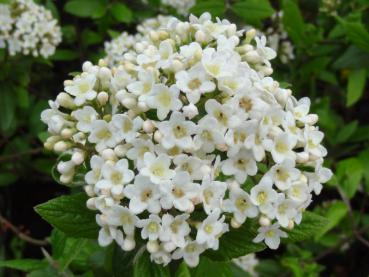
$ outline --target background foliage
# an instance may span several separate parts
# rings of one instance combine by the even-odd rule
[[[146,5],[139,1],[89,0],[77,0],[61,1],[45,0],[40,2],[51,10],[62,26],[63,42],[49,60],[22,56],[9,57],[4,49],[0,51],[0,275],[13,276],[170,276],[245,276],[239,269],[227,261],[239,252],[260,251],[264,249],[246,249],[251,245],[242,245],[252,237],[252,226],[244,226],[237,235],[223,239],[220,253],[209,253],[202,259],[198,268],[191,270],[183,264],[175,264],[168,268],[163,268],[150,262],[146,253],[133,262],[133,255],[122,251],[114,246],[103,249],[97,246],[95,240],[97,229],[93,219],[94,215],[82,205],[84,197],[76,188],[70,189],[56,184],[49,175],[56,158],[42,149],[42,142],[45,137],[45,126],[39,121],[40,113],[47,105],[47,100],[56,97],[69,73],[80,69],[81,63],[86,60],[96,61],[104,55],[102,42],[109,40],[125,30],[133,33],[138,23],[161,12],[160,0],[149,0]],[[217,16],[229,18],[240,26],[250,24],[260,28],[271,25],[270,16],[276,11],[283,10],[283,24],[295,48],[295,59],[286,64],[274,63],[275,72],[273,76],[286,87],[290,87],[298,98],[308,95],[313,101],[312,110],[320,116],[319,125],[326,135],[325,141],[329,154],[326,165],[334,171],[334,176],[315,202],[313,209],[315,213],[306,213],[303,227],[297,227],[290,235],[290,239],[277,251],[265,250],[257,254],[261,261],[257,269],[260,276],[367,276],[369,272],[369,217],[368,213],[369,173],[369,96],[367,84],[369,69],[369,0],[338,1],[330,0],[273,1],[263,0],[198,0],[191,12],[197,15],[207,11]],[[37,204],[36,211],[56,228],[51,233],[51,227],[32,210]],[[39,205],[44,202],[62,194],[73,194]],[[177,15],[173,9],[164,12]]]

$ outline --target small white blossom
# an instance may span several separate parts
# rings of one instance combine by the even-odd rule
[[[265,227],[261,227],[257,230],[259,234],[254,238],[253,242],[258,243],[265,240],[265,244],[271,249],[277,249],[280,243],[280,238],[286,238],[287,234],[279,229],[279,225],[277,223],[270,226]]]

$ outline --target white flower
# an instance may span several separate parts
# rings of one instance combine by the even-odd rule
[[[125,159],[120,159],[117,163],[113,164],[112,162],[107,162],[103,165],[102,169],[102,173],[103,179],[96,183],[96,189],[103,190],[111,189],[112,195],[121,195],[123,191],[123,186],[133,180],[134,176],[134,172],[128,169],[128,161]]]
[[[176,84],[178,88],[182,91],[186,93],[186,96],[190,103],[196,104],[199,100],[202,94],[209,92],[215,91],[215,84],[211,80],[210,76],[206,73],[201,65],[197,64],[188,71],[183,71],[177,72],[175,76],[176,80]]]
[[[277,198],[277,193],[273,188],[271,179],[268,177],[264,177],[259,183],[259,184],[253,187],[250,192],[250,196],[251,200],[254,204],[258,206],[261,212],[267,214],[269,213],[273,213],[273,208],[272,204]]]
[[[160,84],[154,84],[152,91],[148,96],[146,100],[148,106],[152,108],[157,109],[157,117],[161,120],[165,119],[170,111],[175,111],[179,110],[182,106],[182,102],[178,99],[179,95],[179,91],[177,87],[173,85],[169,88],[167,86]]]
[[[98,116],[98,114],[94,108],[90,106],[84,106],[83,108],[72,112],[72,116],[76,118],[77,122],[78,121],[76,126],[78,130],[82,131],[83,132],[91,132],[92,128],[92,122],[96,120]]]
[[[117,139],[124,140],[127,142],[132,142],[134,138],[136,138],[139,129],[141,129],[143,121],[140,117],[135,117],[133,120],[126,115],[124,114],[117,114],[112,117],[112,125],[118,130],[115,132]]]
[[[326,183],[331,178],[333,174],[331,170],[327,168],[322,167],[322,165],[318,163],[316,167],[315,166],[315,171],[314,173],[306,172],[304,174],[308,179],[309,189],[314,191],[317,195],[321,193],[322,187],[322,183]]]
[[[161,222],[161,218],[155,214],[151,214],[148,219],[142,219],[137,222],[137,227],[142,228],[141,235],[142,239],[149,239],[150,241],[154,241],[158,239],[161,231],[162,229]]]
[[[287,191],[288,198],[300,203],[306,201],[309,197],[310,194],[309,193],[308,187],[306,183],[299,181],[295,181]]]
[[[160,236],[161,241],[168,242],[172,242],[175,246],[183,248],[186,244],[185,237],[190,234],[191,229],[188,224],[186,220],[189,218],[189,214],[182,214],[175,217],[167,213],[163,215],[162,220],[162,230]]]
[[[219,181],[212,181],[209,177],[205,177],[201,185],[201,192],[200,196],[202,200],[205,212],[209,215],[213,210],[221,208],[222,200],[224,198],[225,192],[227,188],[227,184]]]
[[[320,144],[324,138],[324,134],[321,132],[317,130],[311,130],[306,128],[304,132],[304,137],[306,141],[305,149],[304,150],[309,153],[318,157],[322,157],[326,156],[327,152],[327,150]]]
[[[292,184],[292,182],[298,179],[300,175],[300,171],[299,170],[295,168],[295,163],[293,160],[287,159],[280,164],[277,164],[272,167],[268,172],[266,175],[271,177],[273,181],[277,188],[283,191],[290,188]]]
[[[275,215],[278,222],[282,227],[288,227],[289,221],[293,219],[296,215],[297,213],[297,207],[296,203],[292,200],[288,199],[286,199],[284,194],[283,193],[279,193],[277,199],[275,203]]]
[[[73,96],[75,96],[74,101],[76,105],[80,106],[86,102],[88,100],[92,100],[96,98],[97,93],[94,89],[94,88],[96,81],[96,76],[92,74],[87,74],[86,72],[86,74],[79,76],[75,77],[70,85],[65,86],[65,91]]]
[[[140,71],[139,70],[138,77],[139,80],[132,83],[128,84],[127,89],[134,94],[138,96],[140,101],[144,101],[145,99],[151,92],[155,83],[155,79],[152,71],[142,71],[144,70]]]
[[[123,245],[123,239],[124,241],[123,232],[115,227],[107,225],[101,218],[101,216],[97,215],[96,217],[96,221],[97,223],[101,228],[98,235],[98,241],[99,245],[103,247],[107,246],[113,242],[115,240],[118,244],[119,245]]]
[[[234,175],[236,179],[239,183],[245,183],[247,176],[254,176],[257,172],[257,167],[256,162],[251,152],[242,148],[238,153],[224,161],[221,168],[223,173],[227,175]]]
[[[269,60],[273,59],[276,57],[276,53],[273,49],[266,46],[266,38],[267,37],[263,36],[260,38],[256,37],[255,40],[257,45],[256,50],[257,52],[263,60],[264,63],[268,64],[269,62]]]
[[[171,161],[168,155],[164,154],[160,154],[157,158],[153,153],[148,152],[144,154],[144,165],[142,169],[140,171],[141,174],[150,178],[151,182],[158,184],[164,181],[167,181],[173,178],[175,174],[174,170],[172,170],[169,168]]]
[[[89,136],[88,137],[88,141],[96,144],[95,148],[99,152],[106,148],[111,148],[115,147],[117,143],[117,139],[115,135],[115,131],[113,125],[109,123],[104,120],[97,120],[92,122],[91,128],[92,130]]]
[[[177,209],[181,211],[187,211],[193,209],[194,205],[191,200],[193,198],[198,194],[199,186],[198,184],[192,182],[190,176],[187,172],[183,171],[181,172],[177,172],[172,181],[163,182],[160,186],[163,196],[161,199],[161,204],[164,209],[170,209],[173,205]]]
[[[296,154],[293,150],[293,149],[296,145],[297,142],[295,137],[290,135],[289,133],[281,133],[281,134],[277,136],[274,140],[266,140],[264,141],[264,145],[267,150],[271,152],[273,159],[276,163],[282,163],[285,159],[295,160]]]
[[[271,249],[277,249],[280,243],[280,238],[286,238],[287,234],[279,229],[279,225],[276,223],[272,225],[265,227],[261,227],[257,230],[259,234],[253,239],[253,242],[258,243],[262,241],[265,241],[266,245]]]
[[[92,185],[96,184],[100,179],[102,175],[101,172],[101,170],[104,164],[104,159],[97,155],[95,155],[91,157],[90,162],[91,171],[87,172],[85,176],[85,180],[87,184]]]
[[[208,74],[216,78],[231,76],[235,73],[236,69],[235,65],[235,61],[239,59],[239,56],[233,52],[229,51],[217,51],[213,48],[206,48],[203,52],[202,60],[202,64]]]
[[[146,210],[147,210],[151,213],[159,213],[161,209],[159,199],[161,195],[160,191],[158,186],[151,182],[149,178],[142,175],[137,175],[133,185],[127,185],[124,190],[124,195],[130,199],[129,204],[129,209],[135,214],[139,214]]]
[[[194,156],[190,156],[185,154],[181,154],[174,157],[173,162],[176,166],[175,170],[178,171],[184,171],[188,172],[193,180],[202,180],[203,178],[203,167],[205,166],[205,162],[199,158]]]
[[[126,154],[128,158],[136,162],[136,165],[139,170],[144,164],[144,155],[147,151],[148,152],[152,153],[154,149],[154,145],[152,141],[147,139],[142,138],[138,138],[131,141],[132,147],[132,148],[128,150]]]
[[[235,220],[240,224],[244,223],[247,218],[255,218],[258,214],[258,210],[256,206],[252,202],[250,198],[249,194],[240,188],[236,188],[231,190],[230,189],[229,198],[223,202],[223,209],[227,212],[233,213]]]
[[[172,258],[177,260],[183,258],[186,263],[191,267],[195,267],[198,265],[199,261],[199,255],[207,249],[201,244],[199,244],[195,241],[189,241],[186,246],[182,248],[179,248],[173,252]]]
[[[159,123],[158,126],[159,131],[163,134],[162,145],[167,149],[177,146],[183,149],[188,149],[193,146],[193,142],[191,137],[196,131],[196,124],[191,121],[186,121],[184,116],[178,112],[173,112],[171,116],[169,121],[164,121]]]
[[[107,218],[106,220],[108,224],[113,225],[119,227],[123,227],[124,233],[128,235],[134,235],[135,225],[138,220],[137,216],[132,213],[128,208],[120,206],[121,205],[113,205],[109,211],[107,213]]]
[[[220,145],[224,143],[224,137],[222,133],[216,128],[213,127],[217,125],[217,121],[215,118],[211,117],[204,117],[204,118],[200,120],[198,124],[197,133],[194,138],[194,143],[197,148],[200,148],[207,153],[210,153],[214,151],[216,145]]]
[[[220,214],[220,210],[216,209],[204,220],[198,228],[196,238],[196,242],[200,244],[206,244],[210,248],[216,250],[219,248],[219,238],[224,232],[228,231],[228,225],[224,222],[225,218],[223,215],[219,219]]]
[[[223,130],[229,127],[230,120],[232,115],[232,108],[229,106],[225,105],[221,105],[220,103],[213,99],[209,99],[205,104],[205,109],[208,114],[217,120],[219,127]]]

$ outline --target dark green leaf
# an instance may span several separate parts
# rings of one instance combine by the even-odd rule
[[[366,51],[369,51],[369,34],[365,27],[362,23],[358,22],[350,22],[340,19],[339,20],[339,21],[344,27],[346,34],[347,38],[358,47]]]
[[[341,220],[345,217],[348,211],[347,205],[344,202],[340,201],[336,201],[331,204],[326,210],[325,208],[324,217],[328,219],[328,223],[315,235],[316,239],[320,238],[330,230],[339,224]]]
[[[179,266],[175,274],[175,277],[191,277],[191,274],[189,269],[186,263],[183,261]]]
[[[295,226],[292,230],[288,231],[288,236],[285,240],[289,242],[296,242],[306,240],[314,236],[320,232],[325,228],[329,221],[324,217],[314,213],[313,212],[305,211],[303,214],[302,222],[298,225]]]
[[[164,267],[161,265],[151,262],[149,253],[145,250],[138,258],[136,262],[135,260],[133,275],[135,277],[170,277],[169,267],[168,266]]]
[[[44,268],[49,264],[45,261],[32,259],[18,259],[14,260],[0,261],[0,267],[5,267],[13,269],[15,269],[28,272],[31,271]]]
[[[76,16],[81,17],[85,17],[98,18],[104,15],[107,9],[107,1],[105,0],[69,0],[64,7],[64,10],[69,13]]]
[[[83,193],[79,193],[73,195],[63,196],[56,198],[35,207],[36,212],[41,215],[41,217],[47,221],[56,228],[60,230],[70,237],[74,237],[91,238],[96,239],[99,228],[95,220],[95,213],[86,207],[87,196]]]
[[[63,61],[74,60],[78,58],[78,53],[75,51],[67,49],[57,49],[54,55],[50,57],[51,60],[58,61]]]
[[[222,16],[224,13],[226,8],[225,6],[225,2],[222,0],[199,0],[201,1],[197,1],[196,5],[191,8],[190,12],[195,15],[198,16],[204,13],[204,12],[208,12],[213,16]]]
[[[17,176],[11,173],[3,172],[4,173],[0,173],[0,187],[3,186],[9,185],[15,182],[18,178]]]
[[[343,127],[338,133],[337,136],[336,143],[342,143],[347,142],[350,137],[354,134],[358,126],[358,121],[355,120],[344,126]]]
[[[114,246],[112,260],[112,269],[115,277],[116,276],[132,276],[133,274],[133,261],[136,254],[136,251],[123,251],[119,246],[115,244]]]
[[[232,11],[242,18],[245,22],[246,23],[252,25],[260,25],[261,20],[262,20],[269,17],[274,13],[274,9],[272,7],[269,2],[269,0],[241,0],[232,5]]]
[[[122,3],[114,3],[111,7],[111,12],[113,16],[117,21],[125,23],[129,23],[132,21],[133,17],[132,11],[125,5]]]
[[[365,69],[361,69],[359,70],[355,70],[350,72],[348,79],[347,94],[347,99],[346,104],[347,106],[351,106],[357,102],[361,97],[363,93],[366,81],[366,79],[367,73]]]
[[[213,261],[203,256],[201,256],[199,265],[191,270],[191,276],[194,277],[214,276],[221,277],[233,277],[233,275],[230,267],[229,262],[221,262]]]
[[[349,159],[342,160],[338,163],[337,168],[337,173],[338,183],[340,187],[348,198],[352,198],[354,196],[360,185],[364,170],[361,161],[357,158],[347,158]]]

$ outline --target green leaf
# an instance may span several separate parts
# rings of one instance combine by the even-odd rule
[[[57,61],[65,61],[74,60],[78,58],[78,53],[75,51],[67,49],[57,49],[54,54],[50,58],[50,60]]]
[[[324,217],[314,213],[313,212],[305,211],[303,214],[302,222],[298,225],[297,225],[291,230],[286,232],[288,233],[288,238],[284,239],[285,241],[292,242],[296,242],[306,240],[314,236],[320,232],[325,228],[329,221]]]
[[[272,7],[269,2],[269,0],[243,0],[236,2],[231,8],[233,12],[243,19],[247,24],[260,26],[261,20],[262,20],[269,17],[274,14],[274,10]]]
[[[283,9],[283,25],[289,36],[296,44],[299,44],[305,40],[304,38],[305,28],[305,23],[298,6],[293,0],[285,0],[282,5]]]
[[[27,89],[22,87],[19,87],[16,89],[17,103],[20,108],[28,108],[29,106],[29,95]]]
[[[11,184],[15,182],[18,178],[17,176],[11,173],[5,172],[1,173],[0,174],[0,187],[2,186],[6,186]]]
[[[318,239],[320,238],[329,231],[339,224],[341,220],[345,217],[348,211],[348,207],[347,206],[344,202],[340,201],[336,201],[331,204],[328,208],[329,209],[325,209],[324,217],[328,219],[328,223],[316,234],[315,238]]]
[[[84,47],[86,47],[90,45],[98,44],[99,43],[103,40],[102,36],[98,33],[90,30],[89,29],[85,29],[82,33],[82,39]]]
[[[10,130],[14,121],[15,113],[15,103],[12,89],[7,87],[7,84],[3,84],[5,85],[0,85],[0,108],[1,112],[0,121],[0,131],[5,132]]]
[[[105,13],[107,9],[108,5],[106,0],[70,0],[65,4],[64,9],[65,11],[75,16],[82,17],[86,17],[97,18],[102,17]]]
[[[186,263],[183,261],[179,266],[175,274],[175,277],[191,277],[191,274],[189,269]]]
[[[125,5],[122,3],[114,3],[111,7],[111,12],[113,16],[117,21],[125,23],[129,23],[132,21],[133,17],[132,11]]]
[[[366,79],[367,73],[365,69],[358,69],[360,70],[355,70],[350,72],[348,79],[347,93],[347,97],[346,106],[351,106],[357,102],[361,97],[363,93],[366,81]]]
[[[348,141],[350,137],[354,134],[357,129],[358,125],[358,121],[356,120],[355,120],[346,125],[343,126],[338,133],[336,139],[335,143],[343,143]]]
[[[364,171],[363,166],[361,162],[358,158],[349,158],[341,161],[337,165],[337,171],[336,169],[338,181],[340,187],[348,198],[352,198],[355,194],[359,187],[360,186]]]
[[[35,207],[36,212],[41,215],[41,217],[53,226],[71,237],[91,238],[96,239],[99,228],[95,220],[95,213],[86,207],[87,196],[83,193],[78,193],[73,195],[63,196],[56,198]]]
[[[261,251],[265,249],[265,245],[261,243],[255,243],[251,241],[257,236],[257,231],[258,225],[256,221],[249,219],[239,228],[235,229],[231,229],[230,232],[225,233],[220,239],[219,249],[217,251],[211,250],[206,251],[205,255],[209,256],[212,260],[223,261],[231,260],[231,259],[246,255],[247,254],[256,252]]]
[[[221,277],[233,277],[233,274],[231,270],[229,262],[221,262],[213,261],[203,256],[201,256],[199,264],[197,267],[191,270],[191,276],[194,277],[214,276]]]
[[[115,277],[116,276],[132,276],[133,272],[133,261],[135,256],[137,252],[135,251],[123,251],[118,245],[114,244],[114,246],[112,258],[112,269]]]
[[[369,51],[369,34],[365,27],[362,23],[358,22],[350,22],[339,18],[338,20],[343,26],[344,27],[347,38],[358,47],[364,50]]]
[[[164,267],[161,265],[151,262],[149,253],[145,250],[138,258],[134,265],[134,269],[133,274],[134,277],[144,277],[142,276],[149,277],[170,277],[169,267],[168,266]]]
[[[360,49],[353,45],[352,45],[334,62],[333,67],[335,69],[359,69],[367,67],[369,67],[369,53],[361,49]]]
[[[199,16],[205,12],[209,12],[213,17],[216,16],[222,16],[224,13],[226,8],[225,3],[223,0],[200,0],[196,2],[196,4],[190,9],[190,13],[195,14],[193,15]]]
[[[22,271],[26,271],[27,272],[44,268],[48,265],[47,261],[38,260],[32,259],[16,259],[14,260],[0,261],[0,267],[5,267]]]

